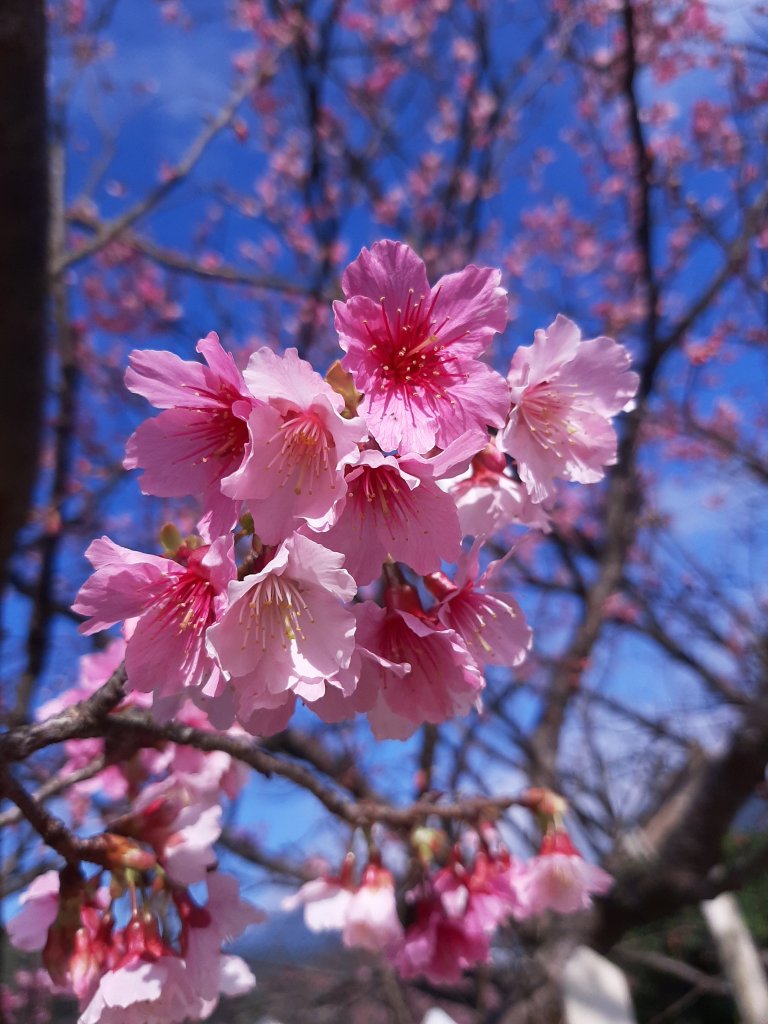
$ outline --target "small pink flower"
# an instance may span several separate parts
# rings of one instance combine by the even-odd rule
[[[180,1024],[195,1012],[198,1001],[191,978],[182,959],[170,953],[153,959],[134,957],[124,965],[105,972],[101,978],[97,989],[78,1020],[78,1024]]]
[[[90,545],[85,553],[96,570],[79,591],[73,609],[89,618],[79,629],[86,634],[97,632],[124,620],[138,618],[126,647],[125,662],[129,687],[154,694],[154,703],[163,698],[177,701],[182,691],[202,688],[219,669],[207,652],[205,638],[206,629],[215,621],[227,584],[236,574],[231,537],[222,537],[210,545],[180,553],[178,561],[128,550],[103,537]]]
[[[203,751],[186,744],[168,744],[165,751],[152,750],[158,759],[150,765],[156,775],[165,769],[179,781],[188,785],[201,793],[213,793],[218,798],[222,793],[233,800],[248,781],[249,771],[247,766],[223,751]],[[179,722],[204,731],[211,731],[213,727],[205,712],[187,701],[177,712],[176,718]],[[238,725],[233,725],[228,730],[231,735],[244,734]]]
[[[343,363],[364,396],[361,407],[372,433],[384,451],[427,453],[436,445],[444,449],[456,437],[470,431],[484,436],[487,425],[502,426],[509,407],[509,392],[503,379],[477,358],[487,347],[495,333],[504,329],[508,318],[506,293],[500,286],[500,271],[470,265],[461,272],[444,276],[432,290],[428,285],[424,264],[407,245],[389,240],[376,243],[370,251],[365,248],[344,273],[342,284],[347,302],[334,302],[336,326],[345,355]]]
[[[369,450],[361,453],[355,465],[349,468],[346,475],[347,493],[336,523],[317,538],[324,546],[344,553],[345,567],[361,587],[371,583],[381,574],[382,564],[388,557],[405,563],[420,574],[436,570],[443,560],[451,562],[459,555],[461,538],[455,503],[432,481],[429,467]]]
[[[391,950],[397,947],[403,938],[403,928],[397,913],[394,885],[394,881],[389,871],[373,862],[365,868],[361,884],[353,894],[347,906],[342,935],[344,946],[364,948],[374,952]]]
[[[403,978],[422,976],[437,984],[458,982],[464,970],[490,959],[490,939],[485,931],[477,928],[460,913],[449,913],[437,892],[425,895],[411,894],[411,902],[415,903],[415,920],[406,928],[403,943],[393,958],[394,966]]]
[[[354,865],[353,859],[349,856],[343,865],[339,877],[323,876],[307,882],[293,895],[283,900],[282,909],[288,912],[295,910],[300,906],[304,908],[304,920],[307,927],[314,932],[340,930],[344,928],[353,894],[352,873]]]
[[[527,916],[550,910],[565,914],[573,913],[590,907],[592,894],[603,894],[613,886],[614,879],[601,868],[585,861],[565,832],[557,831],[545,835],[539,855],[523,865],[520,883],[520,894]]]
[[[470,653],[481,664],[516,666],[524,662],[532,642],[532,631],[526,622],[522,609],[510,595],[504,592],[492,592],[485,589],[491,581],[497,562],[491,563],[484,575],[479,575],[479,543],[469,552],[463,552],[459,560],[455,580],[451,581],[443,573],[435,573],[425,581],[429,589],[439,599],[434,612],[443,625],[459,634]]]
[[[371,602],[364,602],[355,607],[358,644],[378,657],[362,659],[359,686],[363,692],[374,694],[376,703],[367,714],[376,738],[405,738],[426,722],[437,724],[467,713],[477,703],[484,684],[483,675],[458,634],[449,629],[438,628],[423,617],[416,592],[408,586],[386,591],[388,607],[384,609]],[[392,671],[389,665],[396,665],[399,671]]]
[[[440,487],[449,493],[455,503],[463,535],[481,538],[489,536],[511,525],[520,525],[546,532],[550,530],[549,517],[544,506],[533,502],[522,484],[513,479],[506,465],[506,458],[497,446],[498,434],[496,439],[474,458],[470,469],[461,475],[440,481]]]
[[[266,347],[251,355],[244,377],[257,402],[248,421],[250,444],[245,462],[223,483],[223,490],[229,496],[244,500],[253,518],[256,533],[265,544],[277,544],[302,524],[300,520],[314,520],[319,526],[324,523],[334,504],[343,496],[345,489],[343,466],[357,454],[357,443],[367,435],[362,419],[343,419],[344,401],[306,361],[299,359],[296,349],[289,349],[281,358]]]
[[[178,894],[176,901],[182,921],[182,947],[187,968],[196,983],[197,994],[204,1000],[217,1000],[220,989],[220,970],[221,948],[223,944],[238,937],[252,924],[259,923],[265,916],[253,906],[240,898],[238,881],[234,877],[215,871],[207,874],[208,901],[205,907],[198,907],[186,893]]]
[[[578,326],[559,314],[547,330],[537,330],[532,346],[518,348],[513,357],[508,378],[512,394],[512,411],[502,435],[502,448],[516,460],[521,479],[535,501],[540,502],[553,493],[555,478],[593,484],[604,476],[604,466],[615,464],[617,441],[611,418],[629,406],[637,389],[639,376],[629,370],[631,358],[627,350],[606,336],[582,342]]]
[[[248,392],[230,354],[224,351],[216,334],[212,332],[198,342],[197,349],[209,365],[183,360],[172,353],[163,351],[133,351],[125,378],[128,389],[142,396],[164,412],[142,424],[128,440],[124,465],[126,469],[141,468],[145,471],[141,479],[142,493],[165,497],[202,494],[209,536],[216,537],[228,531],[237,519],[238,504],[221,494],[220,481],[240,467],[248,440],[247,419],[255,402]]]
[[[352,600],[357,589],[353,579],[342,567],[343,557],[296,533],[284,542],[261,570],[229,585],[229,606],[219,622],[208,630],[208,638],[230,680],[235,695],[238,719],[245,728],[260,735],[259,716],[260,709],[276,709],[292,701],[295,695],[311,701],[325,693],[325,679],[349,665],[354,648],[355,618],[342,602]]]
[[[171,776],[144,789],[131,813],[112,826],[112,830],[150,845],[169,877],[179,885],[191,885],[206,878],[207,871],[217,862],[213,846],[220,837],[222,812],[218,791],[201,791],[187,781]]]
[[[90,904],[81,907],[80,912],[81,927],[75,932],[73,947],[69,956],[67,980],[73,992],[83,1006],[90,1000],[98,986],[100,978],[114,955],[112,921],[110,916],[104,914],[104,909],[108,906],[109,900],[108,890],[103,890],[101,905]]]

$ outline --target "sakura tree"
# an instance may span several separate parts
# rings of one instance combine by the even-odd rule
[[[59,999],[80,1022],[208,1020],[221,999],[248,998],[256,978],[234,938],[279,933],[283,912],[302,908],[307,929],[340,939],[360,1020],[415,1019],[439,1002],[459,1021],[558,1021],[561,968],[580,942],[620,957],[627,932],[753,878],[763,854],[726,855],[724,842],[740,809],[758,793],[768,761],[761,488],[768,474],[760,440],[765,330],[766,78],[763,6],[645,0],[534,4],[434,3],[67,3],[49,6],[51,399],[24,408],[45,433],[36,497],[6,570],[2,814],[9,941],[31,958],[3,989],[7,1017],[45,1016]],[[320,981],[301,1006],[276,1004],[283,1020],[317,1019],[329,997]],[[360,963],[369,964],[387,997],[368,1004]]]

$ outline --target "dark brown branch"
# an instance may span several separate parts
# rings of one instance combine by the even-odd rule
[[[719,995],[727,995],[731,992],[728,984],[720,978],[705,973],[678,960],[655,952],[636,950],[623,946],[618,946],[613,954],[618,961],[644,967],[688,983],[703,992]]]
[[[74,738],[85,738],[104,735],[104,718],[123,700],[126,677],[124,666],[120,666],[103,687],[85,701],[68,708],[59,714],[43,722],[15,727],[0,735],[0,765],[23,760],[40,749]]]
[[[297,881],[305,882],[317,878],[317,873],[308,869],[301,864],[291,863],[284,857],[280,855],[267,853],[250,836],[231,830],[224,830],[218,842],[227,849],[243,859],[265,869],[271,873]]]
[[[63,776],[55,776],[38,788],[31,797],[35,802],[41,803],[52,796],[59,795],[78,783],[89,779],[100,773],[105,768],[106,764],[104,757],[97,757],[87,765],[80,769]],[[25,817],[19,807],[0,813],[0,829],[6,826],[17,824]]]
[[[0,793],[16,805],[22,815],[38,833],[46,845],[62,856],[67,863],[76,866],[85,861],[105,867],[114,866],[114,861],[105,842],[105,836],[81,839],[74,835],[62,821],[49,812],[15,780],[7,769],[1,769],[0,774]]]
[[[352,801],[341,794],[335,786],[322,781],[304,765],[277,757],[267,752],[252,740],[238,735],[210,732],[173,722],[158,724],[148,715],[131,711],[109,717],[104,726],[110,735],[134,735],[136,739],[148,744],[163,740],[190,745],[202,751],[222,751],[248,765],[266,777],[277,776],[287,779],[310,793],[335,816],[353,826],[364,826],[379,823],[395,828],[408,829],[431,815],[438,815],[444,819],[471,821],[492,817],[513,806],[527,803],[524,797],[468,798],[448,805],[433,801],[418,801],[402,809],[372,800]]]

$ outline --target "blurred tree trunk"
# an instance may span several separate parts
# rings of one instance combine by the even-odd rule
[[[0,280],[3,286],[0,307],[0,545],[0,587],[5,581],[9,558],[17,532],[25,522],[37,470],[43,409],[46,328],[48,191],[47,172],[45,11],[43,0],[2,0],[0,7],[0,237]]]

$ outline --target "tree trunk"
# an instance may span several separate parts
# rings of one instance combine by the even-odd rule
[[[0,279],[2,286],[0,314],[0,586],[4,585],[16,534],[25,522],[37,471],[43,409],[46,332],[48,190],[47,157],[45,11],[43,0],[4,0],[0,6],[0,226]]]

